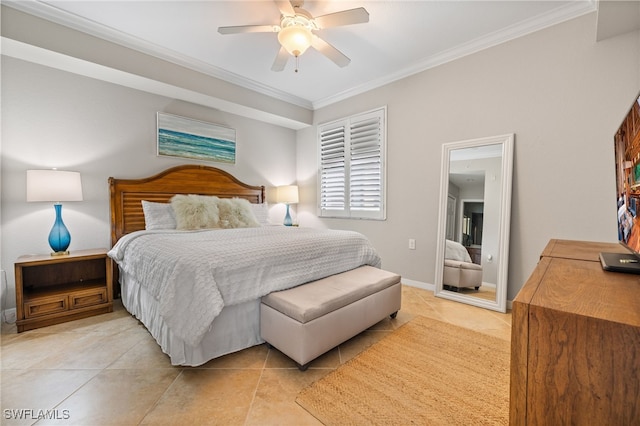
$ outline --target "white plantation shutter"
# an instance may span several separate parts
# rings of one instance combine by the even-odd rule
[[[319,215],[323,217],[349,217],[354,218],[385,219],[385,169],[384,165],[386,132],[385,128],[386,108],[377,110],[319,126],[320,171],[319,190]]]
[[[345,122],[339,122],[320,131],[320,189],[319,193],[320,197],[320,205],[322,211],[333,212],[333,215],[344,215],[347,205],[347,199],[346,174],[347,162],[345,150],[345,145],[346,141],[345,134],[346,126]]]
[[[363,212],[376,213],[382,210],[382,154],[381,116],[374,114],[357,120],[353,120],[350,126],[350,209],[353,216],[355,211],[360,211],[359,215],[370,216]]]

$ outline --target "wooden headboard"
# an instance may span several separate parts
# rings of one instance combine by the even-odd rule
[[[265,187],[248,185],[241,182],[225,171],[212,167],[200,165],[184,165],[171,168],[153,176],[140,179],[121,179],[109,178],[110,198],[111,246],[115,244],[122,236],[131,232],[144,229],[145,223],[141,200],[156,202],[168,202],[175,194],[189,194],[214,195],[223,198],[230,198],[235,197],[248,199],[251,203],[263,203],[265,199]]]

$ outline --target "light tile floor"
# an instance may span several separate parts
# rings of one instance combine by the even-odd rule
[[[417,315],[427,316],[509,340],[511,329],[511,315],[482,309],[434,297],[432,292],[403,285],[402,309],[395,320],[387,319],[312,362],[307,372],[300,372],[293,362],[276,350],[261,345],[213,360],[200,367],[173,367],[143,326],[126,312],[118,300],[114,312],[17,334],[14,325],[2,324],[0,357],[1,369],[1,424],[5,425],[108,425],[207,425],[316,425],[321,424],[294,402],[296,396],[304,388],[336,368]],[[37,421],[40,414],[56,418]]]

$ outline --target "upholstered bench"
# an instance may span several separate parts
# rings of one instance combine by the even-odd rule
[[[467,262],[448,259],[445,260],[443,275],[443,284],[450,287],[454,291],[458,291],[459,288],[472,287],[478,290],[482,284],[483,270],[482,266],[471,262]]]
[[[286,290],[272,293],[262,298],[260,310],[260,323],[261,337],[270,345],[276,348],[296,362],[301,371],[307,369],[309,362],[380,321],[389,315],[394,319],[401,306],[401,287],[399,275],[370,266],[361,267]]]

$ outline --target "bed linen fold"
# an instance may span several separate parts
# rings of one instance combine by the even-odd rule
[[[365,265],[380,267],[380,258],[374,248],[362,234],[350,231],[275,226],[271,227],[193,231],[137,231],[121,238],[109,253],[123,271],[135,278],[158,302],[159,313],[174,333],[190,345],[197,346],[225,305],[232,306],[259,298],[273,291],[282,290]]]

